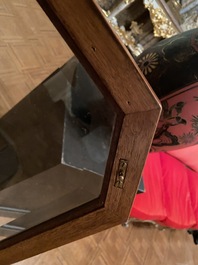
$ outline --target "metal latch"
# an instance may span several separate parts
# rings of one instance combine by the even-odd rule
[[[125,180],[126,174],[128,163],[128,161],[124,159],[120,159],[119,164],[119,166],[117,172],[116,180],[114,186],[118,188],[123,189],[124,182]]]

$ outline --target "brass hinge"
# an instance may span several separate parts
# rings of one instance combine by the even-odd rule
[[[120,159],[118,168],[117,173],[116,180],[114,186],[118,188],[123,189],[124,182],[125,180],[126,174],[128,163],[128,161],[124,159]]]

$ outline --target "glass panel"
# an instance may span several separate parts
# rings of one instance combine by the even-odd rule
[[[82,66],[74,58],[62,69],[66,76],[69,71],[75,71],[74,79],[73,79],[71,87],[69,83],[65,100],[66,112],[64,131],[64,141],[62,153],[62,163],[82,170],[88,170],[103,176],[105,172],[106,161],[108,157],[110,141],[114,122],[114,114],[111,108],[93,82],[88,76]],[[45,85],[47,85],[46,81]]]
[[[0,239],[6,238],[70,210],[99,197],[101,190],[116,116],[111,106],[103,96],[77,59],[73,57],[64,66],[57,70],[12,109],[0,119]]]

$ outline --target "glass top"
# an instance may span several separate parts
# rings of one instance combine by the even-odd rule
[[[101,192],[116,116],[110,104],[105,99],[97,87],[77,59],[73,57],[62,67],[56,71],[5,115],[0,120],[0,239],[4,239],[84,204],[99,197]]]

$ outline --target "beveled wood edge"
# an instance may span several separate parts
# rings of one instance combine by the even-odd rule
[[[129,159],[133,162],[132,157],[135,153],[135,163],[129,163],[129,167],[128,172],[123,189],[115,188],[114,184],[117,167],[117,159],[115,159],[106,201],[104,206],[97,210],[87,214],[81,217],[62,224],[48,230],[37,234],[25,239],[20,242],[16,242],[12,245],[6,247],[6,241],[1,243],[0,258],[0,264],[10,264],[46,251],[81,238],[101,231],[122,223],[126,221],[130,212],[132,202],[136,193],[144,162],[146,158],[148,150],[149,150],[151,141],[147,141],[147,145],[143,144],[141,148],[137,142],[137,137],[143,139],[149,137],[152,141],[154,130],[154,125],[159,116],[159,110],[152,110],[148,112],[138,113],[126,116],[123,126],[116,156]],[[124,147],[122,143],[129,139],[129,131],[131,131],[136,136],[131,138],[133,149],[132,151]],[[141,131],[137,130],[139,122],[141,123],[145,122]],[[133,121],[133,126],[128,130],[127,128]],[[13,238],[9,238],[7,243],[12,242]],[[146,136],[145,133],[145,129],[148,129]]]
[[[105,86],[103,82],[101,80],[98,74],[93,67],[84,53],[83,53],[78,45],[75,40],[73,40],[69,33],[61,22],[58,17],[55,13],[53,9],[47,1],[48,0],[36,0],[43,10],[55,27],[65,41],[71,49],[76,57],[86,70],[97,86],[101,91],[105,97],[105,98],[109,100],[111,98],[110,102],[112,105],[117,115],[119,115],[120,119],[123,119],[124,114],[116,102],[112,98]]]
[[[62,225],[38,235],[33,236],[33,237],[20,242],[17,244],[9,247],[0,251],[0,264],[5,265],[9,265],[19,261],[41,253],[63,245],[82,238],[109,228],[120,223],[120,219],[116,216],[110,213],[107,213],[104,209],[100,209],[85,216],[74,220],[68,224]],[[78,237],[75,235],[78,234]],[[95,220],[95,222],[92,221]]]
[[[161,109],[161,106],[155,94],[150,87],[134,61],[113,31],[100,11],[94,0],[83,0],[79,1],[77,0],[69,1],[71,0],[38,0],[48,15],[52,16],[52,21],[55,22],[56,26],[63,28],[62,35],[69,45],[72,50],[76,53],[80,61],[85,59],[85,67],[91,75],[95,72],[95,77],[98,76],[102,81],[99,86],[102,91],[108,92],[107,96],[111,102],[118,104],[117,114],[122,116],[136,113],[147,112],[151,110],[155,110],[157,114],[152,117],[155,123],[152,123],[152,128],[149,126],[152,137],[154,133]],[[118,155],[112,172],[115,175],[118,159]],[[151,140],[150,136],[148,136],[150,140],[147,140],[150,146]],[[95,78],[96,83],[97,85],[99,80]],[[110,50],[107,49],[109,43],[110,47]],[[122,90],[119,88],[123,85]],[[113,63],[109,63],[112,59]]]
[[[107,21],[104,17],[95,1],[91,0],[71,0],[37,0],[38,2],[49,17],[69,46],[99,87],[104,94],[118,107],[118,111],[127,114],[139,111],[144,111],[155,108],[158,108],[160,104],[155,94],[148,84],[148,83],[130,54],[126,48],[115,34]]]
[[[0,264],[9,264],[54,248],[81,238],[103,230],[124,222],[128,217],[133,199],[135,195],[141,174],[141,170],[138,172],[137,163],[141,162],[138,167],[142,168],[145,159],[150,146],[149,142],[143,150],[136,145],[137,137],[142,138],[150,137],[152,139],[154,131],[155,120],[158,119],[159,111],[153,110],[147,112],[137,113],[126,116],[124,121],[116,155],[118,157],[126,158],[132,160],[131,157],[135,153],[137,157],[136,162],[130,170],[133,174],[128,174],[125,183],[123,190],[114,187],[114,184],[117,167],[117,160],[115,160],[114,167],[106,201],[105,203],[105,207],[102,207],[96,211],[88,214],[84,216],[48,230],[26,239],[9,247],[0,250]],[[123,144],[127,140],[133,142],[134,150],[127,150]],[[128,132],[131,130],[135,137],[129,137]],[[144,124],[139,132],[139,123]],[[128,130],[129,124],[133,124],[133,126]],[[145,128],[147,131],[147,135],[145,135]],[[79,234],[79,229],[83,231]],[[150,129],[147,123],[147,121],[150,125]],[[13,252],[13,256],[9,254]],[[11,237],[10,242],[13,241]],[[93,217],[95,221],[93,223]]]
[[[116,213],[121,217],[125,216],[125,220],[127,220],[135,196],[137,191],[143,168],[145,161],[151,146],[152,141],[161,112],[157,108],[149,111],[137,113],[133,113],[125,116],[120,137],[115,158],[111,176],[107,198],[105,202],[105,206],[108,210]],[[117,172],[118,165],[120,158],[126,159],[128,162],[128,166],[127,173],[124,185],[123,190],[114,187],[115,180]]]
[[[9,264],[21,260],[62,245],[103,230],[123,222],[127,219],[133,199],[135,195],[141,174],[142,169],[150,146],[160,113],[161,109],[160,105],[155,95],[149,87],[136,66],[132,66],[131,69],[135,77],[136,87],[140,87],[142,92],[145,88],[149,96],[145,98],[147,107],[138,107],[134,109],[131,104],[127,104],[127,107],[121,108],[123,101],[121,90],[121,98],[118,98],[110,92],[107,96],[111,98],[118,114],[122,127],[115,158],[111,174],[110,183],[104,205],[99,209],[79,218],[49,229],[45,231],[41,231],[36,235],[32,234],[30,238],[23,239],[21,242],[15,242],[10,239],[6,240],[6,244],[0,242],[0,264]],[[69,33],[66,37],[69,41],[74,50],[81,59],[79,60],[87,65],[87,69],[95,81],[97,78],[97,84],[104,87],[109,88],[110,83],[104,80],[100,80],[99,75],[96,70],[97,66],[92,66],[93,60],[86,56],[86,54],[82,54],[80,46],[76,44],[73,38],[72,39]],[[128,170],[123,190],[114,187],[115,179],[119,158],[124,158],[129,160]],[[117,48],[126,59],[126,51],[120,43],[116,41]],[[133,65],[132,59],[127,59],[127,65]],[[142,140],[141,148],[137,142]],[[83,3],[88,3],[89,1],[82,0]],[[138,95],[143,97],[145,93],[141,94]],[[108,38],[112,38],[111,33]],[[114,42],[118,38],[113,38]],[[117,106],[117,101],[121,100]],[[133,157],[135,157],[135,164],[133,158]],[[129,92],[129,99],[131,95]],[[147,133],[145,137],[145,130]],[[94,10],[94,16],[96,11]],[[107,30],[109,34],[108,26]],[[38,0],[39,2],[44,1]]]

